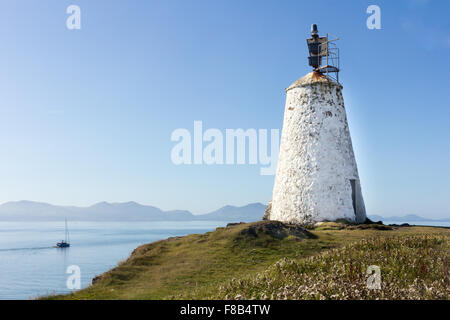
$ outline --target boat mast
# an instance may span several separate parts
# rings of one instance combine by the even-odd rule
[[[65,218],[65,242],[68,243],[69,241],[69,234],[67,222],[67,218]]]

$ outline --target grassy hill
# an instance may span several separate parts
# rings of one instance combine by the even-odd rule
[[[325,223],[313,230],[306,230],[300,227],[276,222],[265,221],[253,223],[233,225],[203,234],[194,234],[183,237],[175,237],[138,247],[127,260],[122,262],[115,268],[97,277],[92,286],[69,295],[46,297],[52,299],[226,299],[256,298],[287,299],[354,298],[448,298],[448,264],[450,248],[450,229],[429,227],[389,227],[377,225],[348,226],[338,223]],[[366,268],[370,265],[377,265],[382,268],[383,289],[376,292],[365,290]]]

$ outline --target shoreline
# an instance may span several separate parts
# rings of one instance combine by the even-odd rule
[[[450,228],[445,226],[386,226],[380,229],[374,225],[369,227],[337,228],[332,224],[315,229],[302,231],[297,234],[292,232],[289,226],[283,225],[280,230],[283,235],[279,239],[279,232],[273,232],[268,229],[272,222],[257,222],[246,224],[239,224],[226,227],[220,227],[213,231],[202,234],[192,234],[180,237],[174,237],[142,245],[133,250],[128,259],[117,266],[97,276],[90,286],[72,294],[42,297],[42,299],[135,299],[177,299],[177,295],[183,299],[197,299],[208,294],[214,287],[227,282],[234,277],[247,277],[267,268],[280,259],[297,257],[301,259],[365,239],[376,237],[383,239],[392,235],[401,237],[425,234],[434,235],[440,234],[450,238]],[[191,292],[188,285],[195,283],[195,290]]]

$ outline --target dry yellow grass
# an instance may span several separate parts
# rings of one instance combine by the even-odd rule
[[[334,248],[338,248],[356,241],[370,238],[401,237],[422,234],[449,236],[450,230],[445,228],[417,227],[396,228],[395,230],[378,230],[374,228],[367,229],[313,230],[305,234],[290,234],[289,227],[282,227],[284,235],[280,236],[267,231],[271,222],[258,222],[250,224],[242,224],[226,228],[219,228],[212,232],[168,239],[141,246],[134,251],[130,257],[115,268],[101,275],[92,286],[72,294],[60,296],[46,297],[50,299],[176,299],[180,298],[205,299],[212,298],[220,286],[225,286],[233,278],[242,279],[254,277],[281,259],[285,258],[297,261],[313,256]]]

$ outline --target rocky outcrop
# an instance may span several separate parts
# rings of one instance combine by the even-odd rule
[[[276,221],[265,221],[250,225],[239,233],[244,236],[249,236],[255,238],[259,237],[264,234],[276,239],[283,239],[289,236],[293,236],[300,239],[315,238],[317,237],[311,233],[301,226],[297,224],[287,224],[282,222]]]

